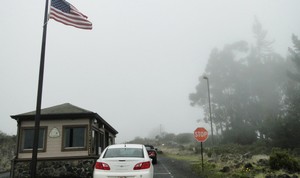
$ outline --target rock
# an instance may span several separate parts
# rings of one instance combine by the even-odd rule
[[[244,168],[250,168],[248,169],[253,168],[253,165],[250,163],[246,163],[244,166]]]
[[[236,168],[240,168],[242,164],[243,163],[238,163],[233,166]]]
[[[277,178],[292,178],[290,176],[286,174],[281,174],[283,175],[278,175]]]
[[[220,172],[224,172],[225,173],[230,172],[230,168],[228,166],[224,166],[220,171]]]
[[[244,156],[241,157],[246,158],[251,158],[252,156],[253,155],[249,152],[246,153],[242,155]]]
[[[276,176],[268,174],[264,177],[267,178],[276,178]]]
[[[257,165],[262,166],[268,166],[269,164],[269,160],[265,159],[259,159],[257,163]]]

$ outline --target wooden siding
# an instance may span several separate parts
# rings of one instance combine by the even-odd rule
[[[45,121],[41,120],[40,122],[40,126],[44,126],[48,128],[47,131],[47,137],[46,142],[47,140],[46,147],[46,152],[39,152],[38,154],[38,158],[62,157],[79,156],[88,156],[88,148],[87,150],[75,151],[62,151],[62,136],[63,136],[62,132],[63,126],[72,125],[72,126],[81,125],[89,125],[89,119],[77,119],[73,120],[69,119],[64,119],[66,120],[57,120],[53,121],[53,120],[49,121]],[[34,127],[34,122],[32,121],[22,121],[21,125],[19,126],[24,127]],[[49,137],[50,132],[53,128],[57,128],[59,131],[59,137]],[[29,153],[20,153],[18,154],[18,158],[22,159],[23,158],[29,158],[33,157],[31,152]],[[89,126],[87,129],[90,130]]]

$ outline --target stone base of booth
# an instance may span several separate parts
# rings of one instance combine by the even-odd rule
[[[37,165],[37,177],[40,178],[92,178],[94,164],[95,164],[96,159],[73,159],[69,160],[65,159],[61,160],[54,159],[56,160],[50,159],[52,160],[38,160]],[[30,178],[30,160],[14,160],[13,162],[12,169],[14,169],[10,172],[12,173],[11,178]]]

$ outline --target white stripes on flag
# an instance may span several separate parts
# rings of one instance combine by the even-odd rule
[[[70,13],[66,13],[52,6],[51,6],[50,10],[50,14],[49,18],[51,18],[66,25],[74,26],[74,27],[82,29],[86,29],[88,30],[92,29],[92,24],[91,22],[87,20],[87,16],[86,16],[77,10],[74,6],[70,5],[71,11],[70,9]]]

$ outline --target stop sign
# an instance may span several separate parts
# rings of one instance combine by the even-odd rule
[[[198,127],[194,132],[194,136],[197,141],[201,142],[205,142],[207,140],[208,136],[208,132],[205,128],[201,127]]]

